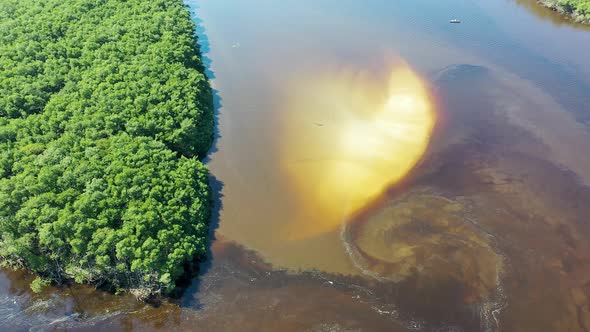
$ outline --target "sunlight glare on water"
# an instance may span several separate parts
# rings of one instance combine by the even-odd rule
[[[397,64],[386,79],[381,80],[364,73],[346,69],[322,75],[316,75],[313,81],[298,82],[299,90],[288,105],[292,108],[288,113],[292,116],[285,128],[287,138],[280,150],[286,152],[282,158],[283,167],[293,186],[297,199],[297,213],[286,229],[286,237],[292,240],[299,240],[332,231],[350,216],[378,197],[386,188],[403,178],[420,160],[427,148],[436,119],[433,105],[426,86],[415,72],[405,64]]]

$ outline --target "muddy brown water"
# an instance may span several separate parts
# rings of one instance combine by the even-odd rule
[[[348,1],[199,1],[188,1],[201,27],[199,34],[216,93],[219,136],[208,162],[218,194],[216,228],[211,257],[180,299],[168,300],[156,307],[140,303],[128,295],[116,296],[85,286],[51,288],[38,295],[28,289],[32,277],[24,272],[0,272],[0,330],[21,331],[167,331],[171,330],[224,331],[590,331],[590,149],[590,34],[587,28],[533,6],[530,1]],[[350,105],[373,105],[394,68],[408,68],[422,82],[433,116],[434,128],[420,124],[368,127],[358,139],[364,149],[343,149],[335,137],[371,123],[358,120]],[[355,176],[324,183],[316,172],[341,171],[341,159],[359,169],[360,186]],[[424,98],[419,87],[403,92],[413,98]],[[291,177],[291,165],[309,171]],[[307,149],[305,137],[317,137],[317,144]],[[450,18],[461,18],[462,24],[449,25]],[[428,137],[424,152],[418,139]],[[327,191],[338,204],[325,201]],[[315,181],[299,181],[302,174]],[[407,143],[408,149],[400,149],[399,141]],[[406,85],[416,87],[411,77]],[[352,191],[343,196],[342,188]]]

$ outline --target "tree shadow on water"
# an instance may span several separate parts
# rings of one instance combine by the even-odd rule
[[[211,217],[209,225],[208,240],[208,244],[206,256],[198,265],[198,270],[193,274],[193,278],[189,280],[186,280],[186,284],[183,285],[183,291],[179,299],[181,307],[189,307],[193,309],[202,309],[202,305],[197,298],[196,294],[200,292],[202,284],[204,278],[211,268],[214,260],[213,243],[217,240],[216,235],[216,231],[219,225],[220,213],[222,206],[222,193],[223,183],[214,176],[210,175],[210,184],[212,191],[212,206]]]
[[[200,310],[202,306],[196,298],[195,294],[199,293],[203,276],[205,276],[212,266],[213,262],[213,255],[212,248],[213,244],[216,240],[216,231],[219,225],[220,213],[222,209],[222,197],[223,183],[214,175],[210,173],[209,182],[212,192],[211,215],[208,230],[208,244],[206,257],[201,257],[201,261],[198,265],[198,270],[191,274],[191,278],[183,280],[179,286],[182,293],[178,294],[181,306]],[[209,41],[202,20],[195,15],[199,7],[192,1],[185,1],[186,4],[191,14],[191,18],[196,25],[195,31],[197,40],[197,48],[201,55],[203,69],[210,82],[216,78],[215,74],[211,68],[212,60],[207,55],[211,51]],[[219,94],[218,90],[212,88],[212,92],[214,115],[214,135],[212,143],[207,155],[203,159],[203,163],[207,164],[211,161],[211,157],[218,151],[217,143],[221,136],[219,130],[219,116],[222,106],[222,99]]]
[[[207,155],[202,159],[203,163],[208,164],[211,160],[211,156],[218,152],[218,148],[217,144],[219,139],[221,136],[219,129],[219,114],[222,107],[222,100],[219,95],[218,90],[212,89],[213,106],[214,112],[213,135],[213,140],[210,148]]]
[[[195,23],[195,35],[197,39],[197,47],[201,55],[201,59],[204,67],[204,71],[207,77],[212,80],[216,78],[214,73],[211,69],[212,59],[207,55],[211,51],[209,39],[206,33],[206,30],[203,25],[203,20],[196,16],[196,12],[199,7],[191,1],[186,1],[187,7],[190,12],[192,21]]]
[[[203,24],[203,21],[195,15],[199,7],[192,1],[185,1],[190,12],[192,21],[196,24],[195,30],[195,34],[197,41],[197,51],[200,53],[203,66],[203,70],[209,80],[212,81],[216,78],[214,71],[212,69],[212,60],[208,55],[211,50],[210,43]],[[204,164],[210,162],[211,156],[218,151],[217,144],[218,139],[221,137],[219,130],[219,114],[222,107],[222,100],[217,89],[212,88],[212,92],[214,113],[214,136],[212,144],[208,153],[203,160]]]

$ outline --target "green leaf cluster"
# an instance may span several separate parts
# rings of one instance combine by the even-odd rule
[[[585,23],[590,23],[590,0],[540,0],[543,4],[560,12],[571,16],[577,21]]]
[[[213,134],[213,109],[211,88],[205,75],[195,37],[195,26],[181,0],[1,0],[0,5],[0,257],[4,264],[28,268],[43,277],[34,285],[37,289],[49,280],[57,283],[71,278],[78,282],[105,283],[121,289],[131,289],[144,296],[170,292],[188,264],[205,254],[211,197],[207,170],[198,158],[204,156],[211,145]]]
[[[590,0],[558,0],[558,4],[563,7],[569,12],[574,12],[578,14],[586,16],[590,16]]]

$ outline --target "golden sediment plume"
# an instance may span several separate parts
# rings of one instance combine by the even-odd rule
[[[281,141],[281,163],[297,199],[295,208],[298,212],[288,224],[284,238],[299,240],[319,235],[334,230],[349,217],[375,199],[389,186],[404,178],[422,157],[426,150],[436,121],[433,105],[426,86],[417,74],[408,65],[400,64],[394,67],[387,79],[377,79],[363,72],[341,70],[307,79],[298,80],[288,107],[284,134],[287,138]]]

